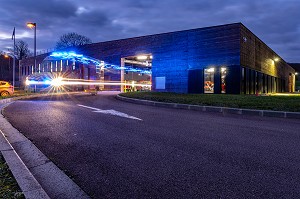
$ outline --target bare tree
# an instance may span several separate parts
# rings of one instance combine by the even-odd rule
[[[30,51],[28,47],[28,45],[25,41],[21,40],[19,41],[15,44],[15,47],[16,59],[21,60],[24,58],[25,58],[29,57],[30,53]],[[9,50],[12,55],[13,53],[13,49],[11,49]]]
[[[68,33],[61,36],[59,40],[56,44],[56,49],[62,49],[64,48],[78,46],[92,43],[91,39],[88,38],[88,37],[81,35],[78,34],[74,32],[70,33]]]

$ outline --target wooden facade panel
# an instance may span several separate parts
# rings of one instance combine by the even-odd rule
[[[290,66],[277,54],[262,41],[249,30],[245,26],[241,25],[241,34],[240,38],[241,42],[241,66],[249,68],[260,72],[270,76],[275,77],[282,79],[288,80],[290,74],[295,73],[294,69]],[[288,90],[288,84],[285,84],[285,90]],[[291,84],[295,84],[292,81]],[[274,60],[278,59],[278,61]]]

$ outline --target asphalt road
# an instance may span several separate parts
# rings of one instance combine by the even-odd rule
[[[5,108],[4,113],[8,120],[27,137],[34,142],[39,149],[69,175],[73,178],[76,183],[93,198],[300,198],[300,120],[273,118],[267,118],[202,112],[154,107],[134,104],[116,100],[113,93],[104,93],[98,96],[82,95],[60,96],[18,101]]]

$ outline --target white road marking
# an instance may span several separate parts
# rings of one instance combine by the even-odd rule
[[[96,108],[83,105],[79,104],[77,104],[78,106],[94,110],[93,112],[107,114],[113,115],[126,118],[138,120],[142,121],[142,119],[132,116],[128,115],[129,114],[124,113],[114,110],[110,109],[112,110],[104,110]]]

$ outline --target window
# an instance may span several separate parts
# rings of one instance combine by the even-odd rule
[[[222,67],[221,70],[221,93],[226,93],[226,77],[227,69]]]
[[[256,95],[257,94],[258,94],[259,89],[258,86],[258,73],[259,72],[255,71],[255,90],[254,90]]]
[[[204,70],[204,93],[214,93],[214,75],[215,69],[213,68],[209,68]]]
[[[241,73],[242,80],[241,85],[241,93],[244,94],[245,94],[245,69],[243,66],[241,71],[242,75]]]
[[[64,71],[63,70],[63,60],[60,60],[60,72]]]
[[[165,77],[156,77],[156,89],[165,89],[165,85],[166,79]]]

